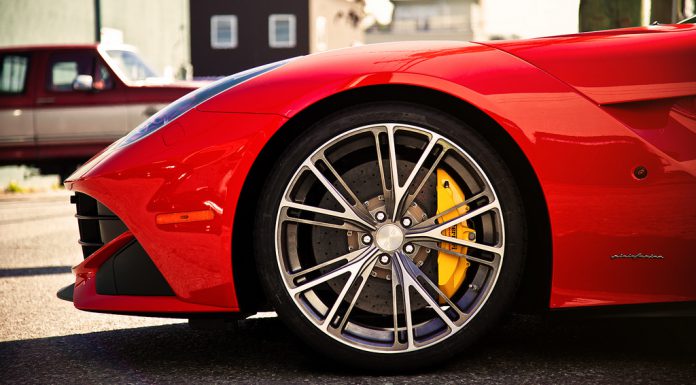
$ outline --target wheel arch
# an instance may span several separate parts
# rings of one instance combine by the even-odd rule
[[[251,239],[253,228],[247,224],[254,222],[258,198],[262,193],[265,177],[283,152],[287,144],[317,121],[336,111],[364,103],[384,101],[414,103],[452,115],[473,127],[498,151],[510,169],[520,190],[526,212],[542,213],[539,215],[527,215],[528,235],[527,260],[517,301],[517,309],[526,312],[536,312],[548,309],[551,284],[552,252],[550,222],[545,200],[538,177],[524,153],[511,136],[487,114],[464,100],[436,90],[419,86],[390,84],[360,87],[338,93],[318,101],[299,112],[289,120],[271,137],[254,162],[248,174],[238,200],[245,204],[238,204],[234,220],[232,250],[233,277],[240,308],[244,311],[264,310],[268,308],[259,280],[254,258],[254,251],[250,242],[234,242],[234,239]]]

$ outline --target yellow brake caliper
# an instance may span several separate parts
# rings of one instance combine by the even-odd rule
[[[440,289],[448,298],[452,297],[464,281],[467,269],[471,265],[466,259],[443,251],[438,251],[438,284]],[[465,201],[465,197],[461,189],[454,181],[446,171],[437,168],[437,215]],[[468,227],[466,221],[443,230],[442,235],[464,240],[470,240],[476,237],[474,230]],[[463,205],[457,209],[441,217],[439,223],[454,219],[463,215],[469,211],[469,205]],[[466,255],[467,247],[446,242],[440,242],[439,247],[446,250]],[[445,302],[441,297],[440,301]]]

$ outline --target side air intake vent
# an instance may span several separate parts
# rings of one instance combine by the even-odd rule
[[[110,210],[105,206],[93,198],[85,194],[77,192],[71,199],[71,202],[76,204],[78,224],[79,228],[80,238],[78,242],[82,246],[84,258],[88,257],[97,250],[127,230],[123,222]]]
[[[173,291],[142,247],[137,241],[133,241],[124,247],[107,260],[98,271],[96,277],[96,290],[98,294],[107,295],[159,296],[169,296],[174,295]]]
[[[174,296],[173,291],[149,256],[136,239],[113,254],[99,269],[96,276],[96,290],[98,294],[105,295],[162,296]],[[100,202],[85,194],[77,192],[70,200],[76,205],[80,237],[79,242],[83,250],[84,258],[88,257],[103,246],[125,232],[127,228],[120,218]]]

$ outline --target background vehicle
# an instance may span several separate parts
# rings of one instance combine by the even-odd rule
[[[0,162],[4,164],[30,163],[39,166],[42,170],[67,176],[80,164],[169,103],[201,85],[195,83],[173,82],[160,78],[141,61],[133,49],[127,46],[67,45],[63,46],[31,46],[0,49]]]
[[[484,334],[516,300],[533,310],[664,304],[692,305],[696,299],[693,250],[696,245],[696,132],[696,71],[696,26],[684,24],[627,29],[527,40],[486,43],[420,42],[373,45],[333,51],[272,64],[236,74],[174,102],[86,164],[65,182],[74,193],[85,260],[75,268],[76,282],[58,293],[83,310],[190,317],[246,314],[272,306],[295,333],[325,355],[358,366],[385,370],[432,365],[460,351]]]

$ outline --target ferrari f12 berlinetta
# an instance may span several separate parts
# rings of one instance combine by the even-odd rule
[[[73,194],[85,260],[73,269],[77,280],[58,293],[81,310],[139,315],[165,315],[179,317],[243,316],[271,308],[308,344],[335,359],[362,367],[390,369],[428,365],[459,352],[485,333],[514,304],[524,309],[610,308],[629,305],[696,304],[696,26],[686,23],[514,41],[389,43],[337,50],[273,63],[230,76],[175,101],[88,162],[64,183]]]

